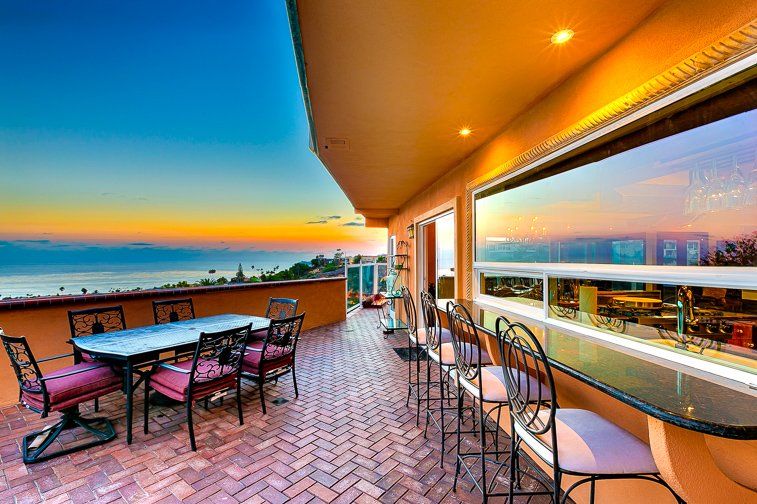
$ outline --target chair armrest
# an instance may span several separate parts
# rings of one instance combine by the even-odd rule
[[[74,356],[74,353],[66,353],[68,354],[63,354],[55,355],[39,359],[37,359],[37,362],[45,362],[54,360],[67,357]]]
[[[56,376],[43,376],[38,379],[43,383],[50,380],[62,378],[78,374],[89,371],[93,369],[96,369],[104,367],[109,367],[107,364],[97,365],[79,369],[55,375]]]
[[[164,362],[159,364],[158,363],[158,367],[164,368],[172,371],[177,372],[184,374],[190,374],[192,370],[189,370],[177,367]]]

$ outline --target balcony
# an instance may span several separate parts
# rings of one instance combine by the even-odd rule
[[[0,483],[0,501],[38,502],[44,499],[53,502],[75,501],[188,502],[306,502],[316,499],[327,502],[394,502],[401,499],[422,502],[477,501],[476,496],[461,488],[455,495],[450,492],[454,473],[453,457],[448,457],[444,470],[438,467],[440,443],[435,432],[424,438],[423,429],[415,426],[415,412],[405,407],[407,366],[392,349],[408,345],[403,332],[385,340],[376,326],[375,315],[367,310],[357,310],[345,320],[305,331],[297,357],[300,398],[294,399],[289,378],[269,388],[270,398],[287,401],[276,406],[269,403],[268,415],[262,415],[255,385],[243,386],[245,425],[238,426],[233,400],[206,410],[196,406],[198,452],[189,451],[184,408],[151,407],[152,433],[143,435],[139,424],[133,445],[124,442],[124,395],[115,392],[101,403],[101,414],[113,420],[119,438],[106,445],[27,467],[21,460],[19,437],[27,432],[41,429],[45,423],[38,415],[14,404],[0,410],[0,461],[4,470]],[[11,381],[3,381],[3,389],[15,394]],[[94,414],[90,404],[82,410],[87,415]],[[141,402],[137,401],[136,408],[141,413]]]

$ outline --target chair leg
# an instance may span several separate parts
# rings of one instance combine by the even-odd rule
[[[496,427],[493,434],[494,436],[494,444],[496,453],[495,457],[498,461],[499,457],[499,431],[501,415],[502,408],[500,404],[497,408],[497,414]]]
[[[453,491],[456,491],[458,478],[459,477],[461,460],[460,455],[462,422],[461,421],[462,417],[463,393],[461,393],[459,379],[457,381],[457,434],[456,459],[455,474],[453,486]]]
[[[511,421],[510,453],[509,476],[509,484],[508,497],[507,502],[514,502],[513,497],[515,476],[516,461],[518,457],[516,445],[516,441],[517,435],[514,429],[514,423],[515,422]]]
[[[481,463],[482,464],[481,471],[481,486],[483,497],[482,503],[486,504],[488,501],[488,491],[486,479],[486,431],[483,406],[483,401],[480,397],[478,402],[479,408],[480,445]]]
[[[294,386],[295,396],[297,399],[298,395],[298,390],[296,376],[295,367],[293,364],[292,369],[293,384]]]
[[[145,380],[144,387],[144,405],[143,409],[144,411],[143,415],[144,415],[143,421],[144,425],[143,428],[144,434],[149,434],[149,420],[148,422],[149,414],[149,392],[150,388],[149,383],[149,378]]]
[[[431,386],[430,388],[431,380],[431,368],[430,359],[428,351],[426,353],[426,408],[427,412],[426,416],[426,420],[424,428],[424,439],[427,435],[428,419],[428,413],[431,408]]]
[[[412,354],[412,342],[408,336],[408,389],[406,401],[406,407],[409,407],[409,402],[411,394],[412,388],[411,383],[412,385],[412,362],[410,358]]]
[[[416,403],[417,408],[416,415],[416,427],[419,426],[419,420],[421,400],[422,396],[420,386],[420,361],[419,346],[416,342],[415,349],[415,353],[416,371],[415,375],[416,387]]]
[[[590,504],[594,504],[595,502],[595,487],[596,479],[592,478],[590,482]]]
[[[259,391],[262,409],[263,414],[266,414],[266,409],[264,391],[264,379],[265,378],[261,377],[258,382],[259,387]]]
[[[29,464],[46,461],[54,458],[101,445],[115,439],[116,433],[110,421],[106,418],[81,418],[77,406],[61,411],[62,415],[60,420],[48,429],[31,433],[23,437],[22,444],[22,456],[24,463]],[[56,441],[62,432],[78,427],[94,435],[95,440],[82,444],[77,444],[71,447],[65,447],[55,452],[45,453],[50,446]],[[44,436],[39,445],[33,447],[39,436]]]
[[[192,400],[187,398],[187,415],[188,429],[190,441],[190,446],[192,451],[197,451],[195,439],[193,426],[192,411]]]
[[[244,423],[243,416],[241,396],[241,376],[239,376],[237,380],[236,398],[238,413],[240,427]]]
[[[553,498],[554,504],[560,504],[561,482],[561,472],[555,468],[554,475],[554,481]]]
[[[443,468],[444,466],[444,460],[446,439],[445,424],[445,414],[444,405],[445,401],[444,386],[444,375],[440,362],[439,369],[439,379],[440,401],[440,419],[441,441],[441,448],[440,467]]]
[[[94,401],[94,410],[95,412],[99,412],[99,398],[95,398]]]

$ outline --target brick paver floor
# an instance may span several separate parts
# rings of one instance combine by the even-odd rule
[[[183,407],[151,407],[150,435],[142,434],[141,386],[135,402],[134,442],[130,446],[125,443],[124,398],[117,392],[102,400],[100,414],[112,419],[119,436],[108,444],[27,467],[21,461],[20,440],[23,435],[46,424],[38,415],[15,405],[0,410],[0,502],[194,502],[414,502],[479,502],[480,495],[467,493],[470,483],[452,494],[454,456],[445,457],[445,469],[439,468],[439,433],[429,427],[428,440],[416,426],[414,410],[405,407],[407,366],[391,348],[406,345],[406,336],[398,333],[386,339],[376,327],[375,313],[365,310],[353,314],[344,322],[305,332],[298,348],[297,364],[300,398],[294,399],[291,377],[266,387],[267,399],[283,398],[289,401],[279,405],[268,403],[268,415],[262,415],[256,387],[248,384],[243,392],[245,424],[239,427],[233,399],[206,410],[199,405],[194,408],[198,452],[190,451]],[[93,415],[91,404],[84,407],[84,415]]]

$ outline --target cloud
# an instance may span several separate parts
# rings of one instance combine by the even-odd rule
[[[342,226],[355,227],[364,227],[365,225],[365,223],[360,221],[354,221],[352,222],[348,222],[344,224],[342,224]]]
[[[326,220],[317,220],[315,221],[310,221],[305,224],[327,224],[328,221]]]
[[[45,239],[20,239],[18,240],[14,240],[15,243],[21,243],[40,244],[49,244],[51,240]]]
[[[155,246],[155,244],[154,243],[144,242],[131,242],[133,243],[128,243],[129,246],[142,246],[146,247]]]
[[[325,217],[325,219],[330,220],[337,220],[341,218],[341,216],[339,215],[333,215]]]

